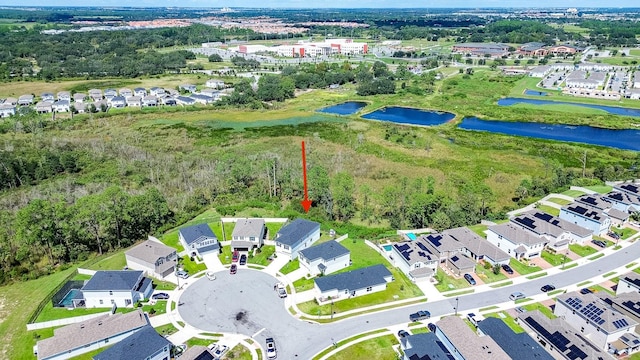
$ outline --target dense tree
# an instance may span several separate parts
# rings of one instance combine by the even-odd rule
[[[221,62],[223,61],[222,57],[218,54],[213,54],[209,56],[208,59],[209,62]]]
[[[348,221],[353,217],[356,211],[355,192],[355,183],[353,177],[347,173],[343,172],[339,172],[333,177],[332,190],[332,195],[334,199],[333,209],[333,213],[336,219],[342,221]]]

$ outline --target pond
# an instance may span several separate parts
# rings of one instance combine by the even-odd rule
[[[630,130],[615,130],[598,128],[587,126],[577,126],[558,124],[552,124],[521,122],[510,122],[490,120],[482,120],[475,117],[466,117],[462,121],[458,128],[468,130],[487,131],[487,132],[521,136],[544,139],[574,142],[605,146],[621,149],[640,151],[640,130],[628,129]]]
[[[449,121],[455,117],[455,114],[446,112],[440,112],[436,111],[402,107],[385,107],[383,108],[362,116],[362,118],[391,122],[401,124],[407,124],[429,126],[440,125]]]
[[[611,106],[600,105],[579,103],[559,101],[541,100],[535,99],[513,98],[508,97],[499,100],[497,105],[504,106],[509,106],[521,103],[537,105],[570,105],[602,110],[612,114],[626,116],[640,117],[640,109]]]
[[[357,112],[368,104],[365,102],[354,101],[350,101],[339,104],[323,108],[317,111],[324,113],[334,114],[339,115],[349,115],[353,114]]]
[[[524,92],[525,95],[538,96],[546,96],[547,94],[547,92],[545,92],[534,90],[526,89]]]

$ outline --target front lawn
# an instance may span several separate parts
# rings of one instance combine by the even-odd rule
[[[282,267],[279,271],[280,273],[284,274],[288,274],[300,268],[299,260],[298,258],[294,259],[296,260],[290,261]]]
[[[534,266],[527,265],[520,261],[513,258],[511,259],[510,260],[510,266],[518,273],[522,275],[524,275],[536,272],[541,270],[543,269],[539,267],[534,265]]]
[[[557,253],[553,253],[547,250],[543,250],[541,254],[541,257],[550,264],[554,266],[559,266],[566,262],[571,261],[565,254]]]
[[[157,300],[153,305],[149,304],[146,304],[142,306],[142,307],[143,312],[149,313],[150,316],[154,316],[159,315],[166,313],[167,301],[168,300]]]
[[[188,256],[184,256],[181,261],[181,265],[185,271],[187,271],[190,275],[191,276],[199,272],[207,269],[206,264],[202,263],[197,263],[194,261]]]
[[[222,249],[222,253],[218,256],[222,264],[231,264],[232,259],[231,246],[223,246]]]
[[[152,279],[153,283],[153,288],[156,290],[173,290],[178,286],[175,284],[170,282],[158,280],[156,279]]]
[[[251,351],[241,344],[239,344],[235,346],[224,356],[224,359],[245,360],[252,360],[252,356]]]
[[[479,263],[476,266],[476,274],[486,283],[491,283],[501,281],[507,279],[507,275],[506,277],[502,272],[497,273],[499,274],[494,274],[493,269],[491,266],[489,269],[485,269],[483,265]]]
[[[590,246],[586,245],[574,244],[570,244],[569,247],[570,251],[582,257],[585,257],[593,254],[597,252],[597,250]]]
[[[275,250],[275,246],[271,245],[265,245],[261,248],[256,250],[254,255],[249,256],[247,261],[250,263],[265,266],[267,266],[271,261],[267,259],[274,254]]]
[[[308,279],[304,277],[293,282],[293,285],[296,291],[297,292],[301,292],[313,289],[314,287],[314,278]]]
[[[207,339],[203,339],[194,337],[189,339],[185,342],[188,347],[189,348],[197,345],[206,347],[215,342],[218,342],[215,340]]]
[[[482,315],[486,318],[490,317],[497,318],[498,318],[505,322],[515,333],[520,333],[524,332],[524,330],[520,325],[516,323],[515,319],[508,314],[507,312],[503,311],[499,312],[497,312],[485,314]]]
[[[397,355],[393,348],[398,342],[397,338],[393,335],[386,335],[377,337],[360,342],[350,346],[342,350],[327,359],[332,360],[341,360],[364,359],[379,359],[383,360],[388,359],[397,359]]]
[[[155,328],[156,332],[162,336],[169,335],[176,333],[178,331],[173,324],[166,324]]]
[[[435,277],[438,282],[435,286],[440,292],[443,292],[453,290],[467,288],[471,285],[462,277],[458,279],[452,277],[448,275],[438,267]]]
[[[624,240],[629,238],[637,233],[637,231],[633,229],[624,227],[625,228],[621,228],[611,227],[612,231],[620,236],[620,238]]]
[[[538,310],[551,319],[555,319],[557,316],[553,314],[552,310],[550,308],[539,303],[535,303],[531,304],[523,305],[523,309],[524,308],[528,311]]]

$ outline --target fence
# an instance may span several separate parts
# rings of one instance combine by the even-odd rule
[[[80,316],[49,321],[44,322],[32,323],[27,324],[27,330],[34,330],[53,327],[62,326],[85,321],[97,317],[106,315],[112,313],[109,311],[99,313]]]
[[[64,305],[60,305],[60,303],[71,289],[81,289],[84,284],[84,280],[69,280],[53,295],[51,299],[53,307],[64,307]]]

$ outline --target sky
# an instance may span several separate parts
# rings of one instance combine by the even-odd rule
[[[169,0],[138,0],[134,1],[128,0],[0,0],[0,6],[111,6],[162,7],[207,7],[213,8],[228,7],[293,8],[472,8],[495,7],[554,7],[563,8],[574,7],[578,8],[599,7],[640,7],[640,0],[613,0],[609,1],[595,0],[325,0],[321,1],[305,0]]]

